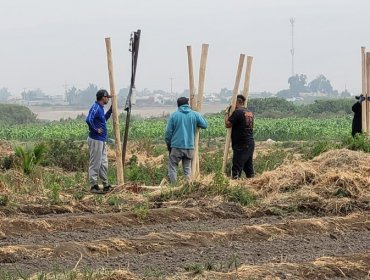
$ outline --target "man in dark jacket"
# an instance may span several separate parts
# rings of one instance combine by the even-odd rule
[[[107,175],[108,171],[107,144],[106,145],[107,133],[107,127],[106,122],[110,117],[112,113],[112,107],[104,114],[104,105],[106,105],[111,97],[107,91],[101,88],[96,94],[96,101],[90,109],[86,121],[89,128],[89,135],[88,140],[89,154],[90,156],[88,173],[90,186],[91,187],[90,191],[93,193],[109,192],[111,188],[109,184]],[[103,190],[100,190],[98,183],[98,177],[103,181]]]
[[[361,103],[365,101],[365,98],[362,94],[359,96],[354,97],[358,100],[352,107],[352,110],[354,113],[352,124],[352,136],[354,137],[357,133],[361,133],[362,131],[362,105]]]
[[[231,139],[233,152],[232,173],[232,178],[237,179],[241,177],[243,170],[245,173],[247,178],[250,178],[254,176],[253,162],[253,156],[255,145],[253,134],[254,118],[254,114],[249,110],[245,106],[245,102],[246,98],[242,95],[237,95],[236,110],[230,115],[227,110],[225,117],[225,127],[228,128],[232,127]]]

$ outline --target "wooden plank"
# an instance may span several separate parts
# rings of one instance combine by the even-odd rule
[[[122,155],[120,135],[119,118],[118,108],[117,103],[118,105],[117,97],[115,91],[115,87],[113,71],[112,51],[110,38],[105,38],[106,47],[109,78],[110,89],[110,93],[112,96],[112,109],[113,127],[115,139],[115,145],[117,176],[117,183],[120,185],[124,183],[123,169],[122,160]]]
[[[366,104],[365,108],[366,108],[366,131],[369,137],[370,135],[370,102],[368,101],[368,97],[370,97],[370,52],[367,52],[366,55],[366,76],[365,74],[366,80],[366,95],[365,97],[366,99],[364,103]]]
[[[234,86],[233,93],[231,101],[231,105],[230,114],[235,110],[237,97],[239,89],[240,80],[244,62],[245,56],[244,54],[240,54],[238,66],[237,73]],[[225,172],[226,168],[226,164],[227,162],[230,144],[231,140],[231,136],[232,128],[227,128],[227,133],[225,143],[224,151],[222,168],[222,172]]]
[[[192,52],[192,48],[191,46],[187,46],[188,63],[189,81],[190,103],[190,107],[194,110],[196,110],[195,105],[196,104],[195,95],[194,77],[193,66]]]
[[[366,48],[361,46],[362,69],[362,93],[366,98],[367,92],[367,75],[366,70],[367,66],[366,59]],[[367,102],[363,102],[361,103],[362,121],[362,132],[365,133],[367,132],[366,110],[367,105],[366,107]]]
[[[247,62],[245,76],[243,92],[242,93],[245,98],[246,98],[246,103],[245,103],[247,106],[247,103],[249,95],[250,80],[251,70],[253,59],[253,57],[251,56],[247,56]]]
[[[199,72],[198,89],[197,103],[196,110],[201,113],[203,99],[204,87],[205,75],[206,67],[208,52],[209,45],[207,44],[202,44],[202,48],[200,64]],[[200,175],[199,162],[199,128],[196,128],[194,144],[194,155],[192,163],[192,180],[193,180],[197,179]]]

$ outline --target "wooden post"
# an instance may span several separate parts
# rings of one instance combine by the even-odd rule
[[[122,155],[120,135],[119,121],[119,117],[117,103],[117,98],[115,92],[115,88],[113,70],[112,53],[111,46],[111,42],[110,38],[105,38],[106,47],[107,55],[108,68],[110,88],[110,93],[112,96],[112,105],[113,123],[113,127],[115,139],[116,164],[117,168],[117,183],[120,185],[124,183],[123,171],[122,160]]]
[[[366,99],[364,103],[366,104],[365,109],[366,107],[366,125],[367,123],[366,131],[368,136],[370,136],[370,101],[369,103],[368,98],[370,95],[370,52],[367,52],[366,55],[366,95],[364,95]]]
[[[195,106],[196,102],[195,97],[194,76],[193,69],[192,50],[192,48],[191,46],[187,46],[188,62],[189,80],[190,101],[190,107],[194,110],[196,110]]]
[[[246,99],[246,105],[248,100],[249,95],[249,91],[250,79],[251,70],[253,59],[253,57],[251,56],[247,56],[247,62],[245,76],[243,92],[243,95]]]
[[[207,44],[202,44],[202,48],[200,64],[199,72],[198,89],[197,103],[196,110],[201,113],[203,99],[204,85],[206,67],[208,52],[209,45]],[[194,180],[198,177],[200,176],[199,165],[199,128],[196,128],[195,138],[194,143],[194,154],[192,162],[192,180]]]
[[[361,46],[362,69],[362,93],[365,97],[366,99],[367,91],[367,73],[366,53],[366,48]],[[367,132],[366,111],[367,105],[366,107],[367,102],[366,101],[361,103],[362,121],[362,132],[365,133]]]
[[[245,57],[245,55],[244,54],[240,54],[239,60],[237,73],[232,96],[230,113],[231,113],[235,110],[237,97],[238,93],[242,70]],[[226,168],[226,164],[227,162],[229,149],[231,140],[231,136],[232,128],[227,128],[227,133],[225,142],[224,155],[223,157],[222,172],[225,172]]]

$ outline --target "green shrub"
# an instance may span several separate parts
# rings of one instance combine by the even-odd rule
[[[34,167],[41,163],[47,150],[47,146],[43,143],[40,143],[35,146],[34,147],[29,145],[25,147],[21,146],[16,146],[14,147],[15,153],[15,155],[21,159],[21,167],[24,173],[28,175],[33,171]]]
[[[137,158],[134,154],[129,160],[125,167],[125,176],[126,180],[143,184],[148,185],[158,185],[162,180],[162,179],[166,177],[167,171],[167,165],[164,159],[157,165],[154,163],[147,161],[143,164],[137,163]]]
[[[307,150],[305,154],[304,153],[303,158],[308,159],[312,159],[317,156],[335,147],[333,144],[328,141],[317,141],[319,142],[315,142],[313,146]]]
[[[201,173],[204,174],[208,174],[217,172],[221,170],[222,169],[223,157],[223,151],[224,150],[220,149],[216,151],[200,152],[200,165]]]
[[[229,201],[237,202],[244,206],[247,206],[254,202],[256,199],[255,197],[246,187],[242,186],[236,186],[238,187],[228,188],[227,191],[227,197]]]
[[[370,140],[366,135],[362,133],[359,133],[354,136],[356,137],[349,137],[343,140],[342,139],[342,144],[346,147],[351,150],[360,150],[365,152],[370,153]]]
[[[286,159],[291,157],[291,154],[290,154],[286,151],[282,149],[275,147],[274,149],[267,154],[258,154],[254,161],[254,167],[255,173],[261,174],[265,171],[273,170],[275,169],[283,163]]]
[[[88,166],[89,160],[89,155],[87,147],[83,141],[63,140],[52,140],[46,143],[49,147],[49,151],[45,158],[44,163],[45,166],[56,166],[61,168],[67,171],[86,171]]]
[[[107,203],[112,206],[118,206],[122,205],[124,201],[123,200],[121,197],[117,196],[109,196],[107,200]]]
[[[49,186],[50,192],[48,193],[48,197],[52,205],[53,204],[59,204],[61,202],[60,197],[61,186],[57,183],[54,183]]]
[[[146,202],[135,204],[134,208],[133,206],[133,211],[137,217],[141,219],[145,219],[148,216],[149,212],[149,203],[147,200]]]
[[[193,273],[195,275],[201,274],[203,273],[205,269],[203,265],[201,264],[188,264],[186,265],[185,265],[184,269],[189,272]]]
[[[37,122],[37,115],[33,113],[30,109],[24,106],[11,104],[0,104],[0,124],[4,125],[25,124],[33,123]]]

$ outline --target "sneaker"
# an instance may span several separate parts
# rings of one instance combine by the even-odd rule
[[[101,191],[98,185],[95,185],[91,187],[90,192],[93,193],[101,193]]]
[[[110,192],[112,190],[112,186],[111,185],[107,185],[103,187],[103,192]]]

